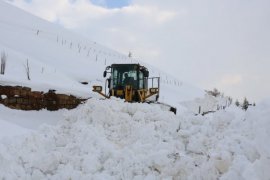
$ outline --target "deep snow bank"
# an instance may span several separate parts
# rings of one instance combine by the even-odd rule
[[[266,104],[261,108],[252,109],[246,114],[237,108],[231,108],[226,111],[221,111],[206,117],[192,115],[183,113],[177,116],[170,112],[162,110],[158,105],[138,104],[130,104],[116,99],[103,101],[92,99],[85,104],[81,106],[76,110],[66,111],[66,118],[55,126],[44,126],[39,132],[19,137],[11,142],[7,139],[2,140],[0,144],[0,179],[11,179],[132,179],[218,179],[251,179],[266,179],[270,177],[268,169],[269,165],[269,148],[266,143],[269,136],[269,123],[268,119],[270,111],[270,104]]]

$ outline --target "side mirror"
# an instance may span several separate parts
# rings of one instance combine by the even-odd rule
[[[144,71],[144,76],[148,78],[149,76],[149,71]]]
[[[107,74],[107,71],[104,71],[103,76],[105,78]]]

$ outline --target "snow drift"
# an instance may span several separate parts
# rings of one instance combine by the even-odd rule
[[[269,137],[270,124],[268,118],[270,111],[270,103],[262,105],[262,108],[250,109],[246,115],[242,110],[233,107],[225,111],[220,111],[214,114],[206,116],[196,116],[188,114],[181,114],[177,116],[170,112],[164,111],[158,105],[138,104],[129,104],[117,99],[103,101],[92,99],[76,110],[66,111],[65,120],[60,121],[56,126],[43,126],[38,132],[16,138],[16,142],[7,138],[2,140],[0,146],[0,179],[7,179],[203,179],[207,180],[212,179],[255,179],[267,180],[270,176],[268,169],[270,162],[270,150],[265,140]]]

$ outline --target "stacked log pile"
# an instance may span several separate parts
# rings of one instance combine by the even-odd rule
[[[28,110],[37,110],[46,109],[52,111],[65,108],[66,109],[71,109],[75,108],[80,104],[85,101],[85,99],[81,99],[71,95],[60,94],[56,94],[54,90],[50,90],[46,93],[38,91],[32,91],[31,88],[18,86],[0,86],[0,104],[2,104],[8,107],[13,109]]]

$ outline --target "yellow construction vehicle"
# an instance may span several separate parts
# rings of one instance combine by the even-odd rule
[[[170,111],[174,112],[176,115],[176,108],[172,107],[168,105],[157,102],[159,97],[160,87],[160,77],[149,77],[149,72],[147,68],[138,64],[112,64],[111,66],[107,66],[103,74],[104,79],[109,72],[110,77],[106,79],[105,86],[105,93],[102,92],[102,86],[93,86],[93,91],[98,93],[104,97],[109,98],[112,96],[121,98],[128,102],[139,102],[156,103],[161,104],[164,106],[168,106]],[[108,86],[108,92],[106,91]]]

